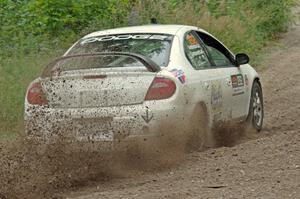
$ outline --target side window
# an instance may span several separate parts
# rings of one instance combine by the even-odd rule
[[[204,33],[198,32],[197,33],[205,45],[208,51],[208,52],[212,59],[214,63],[217,67],[232,66],[234,65],[234,59],[231,54],[222,44],[212,37]]]
[[[191,32],[187,34],[186,33],[184,40],[184,47],[186,55],[192,66],[197,70],[210,68],[211,66],[211,65],[207,56],[203,48],[200,44],[200,42]]]

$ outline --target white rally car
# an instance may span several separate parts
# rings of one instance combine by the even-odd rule
[[[264,114],[263,109],[263,99],[261,85],[257,72],[248,63],[250,58],[245,54],[234,54],[212,35],[205,31],[196,27],[180,25],[148,25],[142,26],[111,29],[92,33],[84,37],[74,44],[63,56],[47,66],[40,77],[33,81],[29,86],[25,101],[25,127],[27,135],[47,139],[54,137],[59,132],[80,141],[111,141],[135,138],[141,138],[155,135],[163,129],[186,132],[197,127],[204,128],[202,123],[196,119],[200,115],[204,115],[206,119],[204,125],[210,129],[217,124],[231,121],[246,122],[259,132],[262,127]]]

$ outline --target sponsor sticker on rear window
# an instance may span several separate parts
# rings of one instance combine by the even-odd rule
[[[84,39],[79,43],[82,45],[89,43],[105,41],[122,40],[130,40],[128,39],[137,40],[143,40],[147,39],[152,40],[164,40],[170,37],[171,36],[165,35],[160,35],[142,34],[137,34],[133,35],[127,34],[129,35],[112,35],[96,37],[86,38],[88,39]]]

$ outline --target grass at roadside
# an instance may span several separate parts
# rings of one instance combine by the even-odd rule
[[[291,17],[290,10],[293,0],[255,0],[251,1],[237,0],[212,0],[208,1],[188,0],[184,1],[180,0],[144,0],[142,1],[136,1],[134,9],[130,12],[126,6],[119,10],[123,12],[122,16],[131,13],[127,16],[129,24],[148,24],[151,17],[156,17],[160,23],[177,24],[184,24],[197,26],[207,30],[215,35],[235,52],[245,52],[249,54],[252,59],[252,65],[257,66],[262,59],[258,55],[263,47],[275,39],[278,32],[284,31]],[[37,41],[40,41],[43,35],[39,35],[38,39],[30,37],[24,37],[24,50],[17,43],[14,48],[10,48],[8,53],[2,53],[9,50],[2,48],[0,55],[8,54],[12,57],[0,57],[0,137],[7,137],[15,135],[22,129],[23,107],[24,97],[28,84],[38,76],[44,66],[52,59],[62,54],[64,48],[80,37],[79,33],[77,37],[72,34],[69,39],[64,39],[64,41],[57,41],[59,37],[52,39],[56,40],[56,47],[61,46],[61,50],[55,50],[48,46],[43,46],[46,48],[38,49]],[[114,27],[121,24],[124,25],[124,19],[118,24],[119,17],[116,10],[112,7],[112,11],[115,17],[111,26],[103,22],[103,19],[96,19],[88,24],[90,25],[81,30],[81,34],[101,29],[104,27]],[[48,34],[45,34],[45,41],[51,40]],[[61,29],[65,36],[70,30]],[[5,43],[0,33],[0,42]],[[47,27],[43,27],[43,31],[47,32]],[[20,42],[20,37],[15,41]],[[64,28],[64,23],[60,25]],[[36,24],[40,24],[37,20]],[[84,9],[79,12],[84,12]]]
[[[0,129],[0,137],[6,136],[4,137],[15,135],[22,129],[23,106],[26,89],[29,83],[38,76],[40,72],[42,67],[46,65],[55,55],[53,52],[53,54],[49,53],[49,54],[38,55],[36,54],[28,55],[20,57],[16,57],[4,60],[0,64]]]

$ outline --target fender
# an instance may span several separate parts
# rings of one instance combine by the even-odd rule
[[[260,80],[260,78],[257,72],[249,65],[247,65],[247,70],[249,75],[248,78],[248,83],[249,95],[247,101],[247,118],[249,114],[249,109],[250,105],[251,95],[253,84],[256,80],[260,85],[261,86],[262,86]]]

